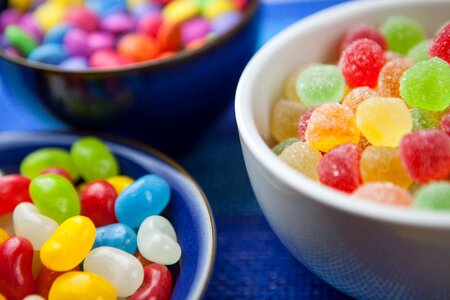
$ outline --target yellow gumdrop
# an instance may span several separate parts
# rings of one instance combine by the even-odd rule
[[[228,12],[232,11],[235,9],[233,4],[231,1],[227,0],[211,0],[206,3],[205,4],[202,10],[202,12],[203,16],[209,19],[213,19],[219,15]]]
[[[318,175],[317,170],[318,164],[322,156],[320,152],[311,148],[309,145],[303,142],[296,142],[287,147],[283,151],[279,156],[281,160],[297,171],[310,178],[318,182]]]
[[[295,70],[288,76],[288,77],[284,84],[283,89],[283,97],[287,100],[297,101],[301,102],[300,96],[298,95],[296,85],[297,79],[299,75],[304,68],[299,68]]]
[[[5,240],[9,239],[10,236],[9,235],[6,231],[1,228],[0,229],[0,244],[2,244]]]
[[[29,8],[33,1],[34,0],[9,0],[9,6],[13,8],[17,9],[21,11],[25,11]]]
[[[288,138],[294,137],[298,138],[297,125],[300,118],[307,108],[301,103],[296,101],[292,101],[281,99],[275,103],[272,109],[271,115],[270,126],[271,133],[277,142],[280,142]]]
[[[47,32],[50,28],[62,21],[65,15],[66,11],[66,7],[58,2],[46,2],[37,8],[34,13],[34,18],[39,27],[43,32]]]
[[[134,179],[131,178],[127,176],[115,176],[107,179],[105,180],[113,186],[118,196],[126,187],[127,187],[134,182]]]
[[[399,146],[401,138],[406,134],[411,132],[412,128],[412,118],[404,101],[398,98],[385,98],[376,96],[365,100],[358,107],[356,115],[356,122],[359,129],[362,133],[372,145],[379,146],[395,147]]]
[[[88,254],[94,243],[96,232],[95,225],[89,218],[82,216],[75,216],[68,219],[61,224],[47,241],[43,245],[41,249],[40,256],[42,263],[48,268],[55,271],[66,271],[78,266]]]
[[[163,12],[163,18],[168,21],[172,23],[182,23],[190,19],[191,19],[199,14],[199,10],[197,6],[194,1],[190,0],[174,0],[165,6]]]
[[[105,279],[97,274],[86,272],[73,271],[65,273],[57,278],[52,285],[50,290],[48,300],[57,300],[61,299],[68,300],[77,300],[81,299],[86,300],[113,300],[117,299],[115,288]]]

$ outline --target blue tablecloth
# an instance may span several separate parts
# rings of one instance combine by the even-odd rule
[[[215,268],[206,296],[209,299],[273,298],[292,299],[346,299],[345,295],[326,284],[300,264],[282,245],[265,220],[257,204],[249,182],[242,157],[234,115],[233,105],[231,103],[227,110],[207,131],[190,151],[174,157],[197,181],[203,189],[211,204],[216,219],[218,243]],[[3,85],[0,77],[0,131],[49,130],[69,130],[69,126],[56,119],[36,104],[31,94],[28,103],[17,103],[9,92],[10,88]],[[262,4],[260,45],[282,29],[301,18],[342,1],[308,1],[300,0],[280,3],[271,2]]]

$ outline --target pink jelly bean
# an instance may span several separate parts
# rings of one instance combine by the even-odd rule
[[[42,32],[37,25],[32,14],[31,13],[27,13],[21,17],[18,23],[18,24],[21,28],[32,36],[36,41],[40,43],[41,42],[43,37]]]
[[[206,36],[209,32],[211,27],[209,22],[207,19],[199,17],[188,21],[184,23],[181,27],[181,36],[182,44],[185,46],[189,44],[191,42],[195,40],[200,39]]]
[[[99,21],[97,15],[93,11],[88,8],[84,6],[72,6],[68,11],[65,20],[67,23],[77,28],[79,28],[87,32],[95,31],[98,27]]]
[[[85,57],[90,55],[91,51],[88,45],[87,40],[88,36],[86,32],[78,28],[75,28],[68,31],[64,38],[64,47],[68,53],[72,56],[80,56]]]
[[[22,15],[22,13],[21,12],[17,10],[12,8],[9,8],[4,10],[4,11],[0,13],[0,33],[3,33],[6,27],[9,25],[18,23]]]
[[[115,34],[119,34],[129,32],[134,30],[136,26],[135,22],[132,16],[129,15],[125,13],[117,13],[106,16],[103,20],[102,20],[100,25],[103,30],[108,31]]]
[[[87,39],[87,44],[90,50],[93,51],[101,50],[106,49],[110,49],[114,48],[115,44],[115,39],[113,35],[111,33],[102,31],[97,31],[99,32],[93,32],[88,34]]]
[[[160,14],[156,13],[152,13],[144,16],[140,19],[138,26],[138,30],[142,33],[143,33],[153,38],[156,38],[157,33],[163,22],[163,20]]]

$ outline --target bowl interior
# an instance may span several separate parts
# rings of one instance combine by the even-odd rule
[[[186,172],[168,158],[154,150],[117,142],[107,142],[108,146],[118,159],[122,174],[135,178],[149,173],[156,174],[166,179],[171,188],[172,195],[168,206],[163,213],[171,222],[175,229],[182,251],[182,255],[179,265],[172,266],[171,270],[175,275],[172,299],[199,298],[205,291],[213,266],[215,251],[215,231],[212,214],[207,201],[201,190]],[[56,134],[8,134],[0,136],[0,169],[6,173],[18,172],[18,167],[23,158],[32,151],[45,147],[54,147],[69,149],[71,144],[81,136]]]

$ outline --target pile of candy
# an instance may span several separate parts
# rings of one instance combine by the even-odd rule
[[[158,215],[166,208],[171,196],[170,187],[164,179],[156,175],[146,175],[136,180],[120,175],[117,160],[101,140],[86,136],[73,144],[69,153],[63,149],[45,148],[32,152],[22,161],[19,173],[0,176],[0,299],[16,300],[59,299],[115,299],[122,296],[132,300],[154,299],[170,299],[172,286],[172,276],[166,265],[176,264],[182,255],[174,229],[168,220]],[[84,181],[75,186],[81,177]]]
[[[59,66],[64,69],[79,70],[90,68],[110,68],[172,56],[181,51],[199,48],[209,41],[227,32],[239,23],[247,6],[247,0],[46,0],[9,0],[10,7],[0,13],[0,46],[8,55],[24,57],[32,61]]]
[[[450,210],[450,112],[450,23],[444,24],[436,33],[433,39],[426,40],[424,31],[419,23],[405,16],[391,16],[384,21],[378,29],[366,24],[360,24],[348,29],[341,43],[341,53],[337,64],[313,64],[303,69],[298,69],[285,81],[282,98],[274,103],[271,115],[271,133],[277,144],[272,150],[282,161],[306,176],[323,184],[353,195],[357,198],[399,206],[439,210]]]

